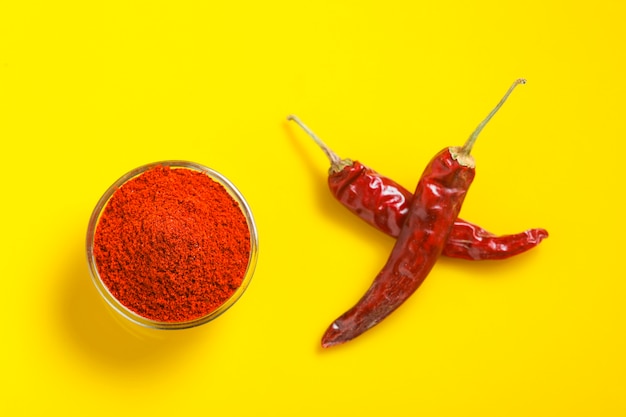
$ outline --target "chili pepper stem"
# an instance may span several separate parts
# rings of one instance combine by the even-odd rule
[[[343,159],[333,151],[305,124],[295,115],[289,115],[286,120],[293,121],[297,124],[314,140],[317,145],[321,148],[328,158],[331,164],[330,170],[333,172],[339,172],[346,166],[352,165],[352,161],[348,159]]]
[[[494,107],[484,120],[481,122],[470,136],[466,142],[457,152],[457,157],[469,156],[472,149],[479,135],[485,126],[493,117],[498,111],[506,101],[517,85],[526,83],[526,79],[521,78],[516,80],[509,88],[498,104]]]

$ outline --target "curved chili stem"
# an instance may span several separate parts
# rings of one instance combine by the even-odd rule
[[[315,142],[324,152],[330,160],[332,166],[335,167],[341,165],[343,159],[340,157],[325,144],[314,132],[295,115],[289,115],[286,120],[293,121],[301,127]]]
[[[526,83],[526,79],[520,78],[515,81],[509,88],[498,104],[494,107],[484,120],[479,124],[475,130],[470,136],[466,142],[461,149],[460,153],[465,155],[469,155],[476,140],[478,136],[481,132],[485,126],[498,111],[502,106],[508,98],[517,85]]]

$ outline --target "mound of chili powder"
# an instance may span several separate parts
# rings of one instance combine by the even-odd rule
[[[201,172],[183,168],[156,166],[126,182],[112,195],[101,216],[95,232],[93,252],[100,277],[113,296],[123,305],[143,317],[162,322],[184,322],[202,317],[218,308],[241,286],[248,265],[250,252],[250,232],[244,215],[239,205],[220,184]]]

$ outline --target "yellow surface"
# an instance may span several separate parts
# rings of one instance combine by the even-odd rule
[[[58,415],[409,416],[626,416],[626,278],[623,269],[623,213],[626,68],[624,61],[626,6],[617,0],[587,2],[478,0],[473,2],[321,1],[309,2],[72,2],[4,1],[0,6],[0,114],[1,166],[0,266],[2,296],[0,413],[7,416]],[[219,320],[190,331],[136,335],[111,318],[90,280],[83,247],[88,218],[100,195],[122,174],[142,164],[165,159],[187,159],[213,167],[231,179],[247,197],[259,224],[260,252],[256,275],[243,298]],[[516,77],[528,78],[484,131],[474,149],[478,174],[461,214],[497,233],[512,233],[531,227],[546,227],[552,236],[536,249],[509,261],[476,263],[442,258],[418,292],[392,316],[354,342],[323,351],[319,339],[330,322],[356,301],[385,262],[394,242],[352,216],[332,199],[325,185],[327,159],[297,127],[284,122],[290,112],[298,115],[343,156],[355,158],[412,189],[429,157],[445,146],[461,144]]]

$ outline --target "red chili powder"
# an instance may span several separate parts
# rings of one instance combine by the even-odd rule
[[[95,232],[93,253],[100,277],[113,296],[123,305],[143,317],[161,322],[185,322],[205,316],[223,304],[241,285],[248,266],[250,251],[250,232],[244,215],[239,205],[228,193],[223,186],[204,173],[190,169],[156,166],[126,182],[112,195],[101,216]]]

